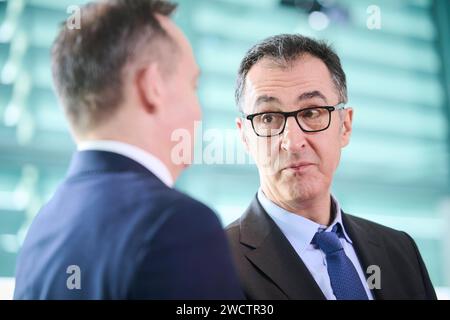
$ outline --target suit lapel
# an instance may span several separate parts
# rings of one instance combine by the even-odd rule
[[[249,260],[262,272],[285,294],[288,299],[326,299],[307,268],[280,230],[268,215],[255,197],[249,208],[241,218],[241,227],[240,234],[242,243],[254,249],[245,254]],[[383,244],[368,226],[355,217],[345,214],[342,210],[342,219],[344,227],[350,237],[364,273],[367,279],[371,274],[366,272],[368,267],[372,265],[379,266],[381,271],[381,288],[371,290],[375,300],[381,300],[401,296],[401,292],[396,289],[394,271],[395,267],[388,258],[389,256]]]
[[[247,258],[262,272],[286,295],[288,299],[311,299],[309,300],[326,299],[307,268],[290,244],[281,231],[263,209],[255,196],[251,205],[241,219],[241,243],[254,248],[246,254]]]
[[[370,229],[365,227],[361,224],[353,217],[341,211],[344,227],[352,240],[354,248],[364,273],[367,279],[372,273],[367,273],[367,268],[372,265],[380,267],[381,273],[381,288],[371,290],[375,300],[387,299],[389,295],[389,291],[392,286],[382,280],[388,278],[390,270],[392,270],[392,265],[386,257],[388,256],[384,247]]]

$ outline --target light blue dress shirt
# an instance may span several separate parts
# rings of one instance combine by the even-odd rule
[[[332,196],[331,198],[335,205],[335,218],[332,224],[328,227],[320,224],[294,213],[288,211],[280,207],[267,198],[260,187],[257,197],[262,206],[283,233],[299,256],[328,300],[337,300],[332,289],[330,280],[327,269],[326,257],[323,251],[311,244],[312,239],[316,232],[320,230],[331,231],[334,225],[338,223],[342,226],[344,237],[340,238],[343,247],[346,254],[352,262],[356,269],[363,285],[370,300],[373,300],[373,296],[367,284],[365,275],[352,244],[352,241],[346,232],[345,227],[342,222],[341,210],[338,201]]]

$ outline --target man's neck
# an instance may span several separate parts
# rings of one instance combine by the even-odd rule
[[[262,190],[267,198],[274,203],[280,207],[288,211],[296,214],[322,225],[328,226],[333,221],[334,217],[331,213],[331,196],[329,192],[317,196],[313,198],[305,199],[300,199],[286,200],[281,197],[277,196],[268,188],[262,187]]]

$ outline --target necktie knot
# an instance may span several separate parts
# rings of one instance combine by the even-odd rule
[[[343,250],[343,247],[336,232],[334,230],[330,232],[324,232],[326,231],[316,233],[313,238],[312,243],[317,245],[325,254],[330,254],[337,251],[342,250]]]
[[[351,260],[347,257],[342,244],[339,238],[338,233],[342,235],[342,230],[340,225],[336,224],[330,232],[320,231],[315,234],[311,243],[316,245],[326,254],[327,269],[334,294],[338,300],[367,300],[368,298],[363,285],[355,268]]]

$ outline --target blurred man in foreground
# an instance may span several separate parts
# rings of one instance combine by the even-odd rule
[[[112,0],[89,4],[81,9],[81,29],[70,30],[63,27],[53,47],[53,72],[55,84],[78,147],[78,152],[74,155],[67,177],[48,204],[39,212],[29,230],[17,263],[15,299],[240,299],[242,295],[233,267],[225,235],[215,214],[203,204],[173,189],[173,183],[185,166],[171,156],[174,143],[170,137],[175,130],[182,129],[193,135],[194,121],[200,120],[200,109],[196,93],[199,70],[187,39],[168,17],[176,7],[166,1],[148,0]]]

